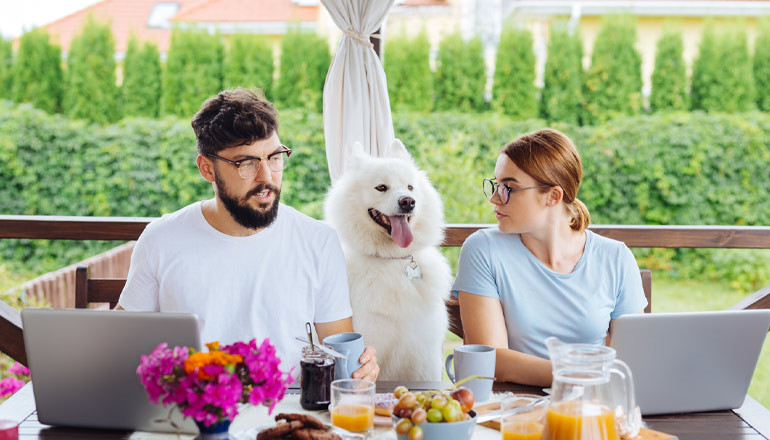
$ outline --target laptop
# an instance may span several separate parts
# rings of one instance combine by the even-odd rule
[[[617,352],[617,358],[629,364],[634,380],[636,399],[643,415],[649,415],[733,409],[740,407],[743,403],[766,336],[770,327],[770,310],[737,310],[727,311],[641,314],[624,315],[613,321],[611,345]]]
[[[149,354],[160,342],[167,342],[171,346],[201,347],[198,323],[196,315],[177,313],[156,313],[78,309],[26,309],[21,310],[24,339],[39,422],[47,425],[148,431],[177,432],[168,421],[157,420],[167,419],[171,408],[151,404],[136,371],[142,354]],[[174,410],[172,420],[187,433],[197,433],[197,428],[192,420],[182,418],[179,410]]]

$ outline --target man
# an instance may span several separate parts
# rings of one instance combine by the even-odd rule
[[[280,143],[276,108],[271,103],[249,90],[240,88],[221,92],[206,100],[192,121],[197,141],[197,166],[202,177],[213,184],[214,199],[197,202],[150,223],[140,237],[134,249],[126,285],[119,299],[118,308],[139,311],[187,312],[198,314],[203,342],[218,340],[225,344],[243,340],[270,338],[286,368],[299,365],[302,345],[294,336],[305,336],[305,322],[314,322],[319,339],[335,333],[353,331],[344,257],[335,230],[279,202],[283,172],[292,150]],[[374,349],[368,346],[359,361],[364,365],[352,375],[374,381],[379,372]]]

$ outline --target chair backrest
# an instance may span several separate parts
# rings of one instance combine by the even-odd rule
[[[94,303],[109,303],[109,308],[112,309],[116,306],[120,295],[126,282],[125,278],[90,278],[90,272],[88,266],[83,265],[76,268],[75,308],[89,308],[89,304]]]
[[[464,334],[460,312],[459,301],[455,298],[452,297],[446,301],[446,306],[449,318],[449,330],[456,335],[464,339]],[[646,313],[650,313],[651,309],[651,285],[652,281],[651,276],[651,271],[645,269],[640,271],[644,293],[648,304],[644,311]]]

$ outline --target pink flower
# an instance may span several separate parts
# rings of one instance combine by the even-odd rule
[[[8,373],[13,374],[19,376],[28,376],[30,372],[28,368],[17,362],[16,362],[8,369]]]
[[[244,365],[248,368],[249,379],[245,385],[254,385],[247,401],[253,405],[264,405],[269,407],[268,413],[271,414],[276,404],[283,399],[286,390],[294,379],[291,375],[291,371],[286,375],[279,370],[280,360],[275,354],[275,347],[270,343],[269,339],[265,339],[259,347],[257,347],[256,339],[252,339],[248,344],[237,342],[229,346],[225,346],[221,349],[231,354],[240,355],[244,360]]]
[[[167,343],[161,343],[156,348],[149,356],[145,355],[141,355],[140,364],[136,370],[139,375],[152,403],[158,403],[160,398],[167,393],[169,397],[175,395],[173,391],[184,370],[183,365],[189,354],[187,347],[176,347],[172,350],[167,349]],[[179,403],[179,400],[169,400],[167,396],[163,401],[164,406],[170,403]]]
[[[254,338],[248,343],[238,342],[221,348],[221,352],[239,356],[244,360],[236,365],[213,361],[223,356],[216,355],[218,344],[207,345],[214,356],[195,356],[195,370],[206,374],[186,373],[185,363],[194,351],[185,347],[168,348],[168,344],[162,343],[149,355],[142,355],[137,371],[152,403],[161,402],[165,406],[175,403],[184,415],[208,426],[224,420],[233,420],[238,412],[238,404],[247,402],[257,405],[261,404],[270,407],[270,412],[283,397],[288,386],[293,380],[290,374],[283,374],[279,368],[280,360],[275,354],[275,349],[266,338],[259,347]]]
[[[5,397],[13,394],[20,389],[25,385],[25,381],[12,377],[6,377],[0,381],[0,397]]]

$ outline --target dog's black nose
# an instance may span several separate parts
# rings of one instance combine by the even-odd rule
[[[410,197],[404,197],[400,199],[399,200],[399,205],[401,209],[402,212],[411,212],[414,208],[416,203],[414,199]]]

